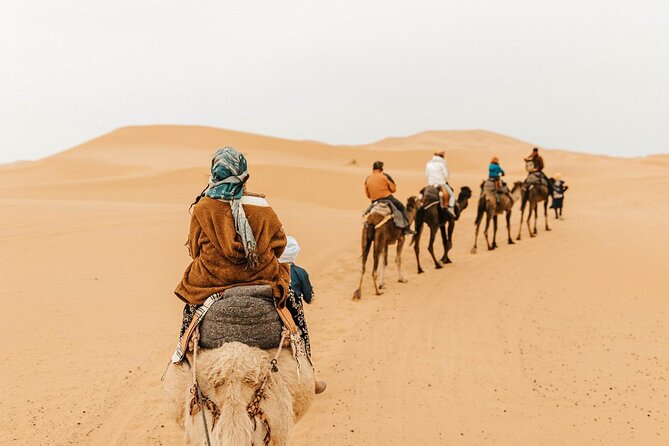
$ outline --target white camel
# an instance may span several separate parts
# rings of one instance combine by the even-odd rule
[[[192,352],[187,355],[188,360],[169,367],[165,379],[165,392],[177,423],[184,429],[186,445],[208,445],[200,409],[204,411],[211,444],[219,446],[286,445],[290,442],[293,426],[309,408],[315,395],[313,370],[307,358],[298,352],[299,364],[293,356],[290,347],[284,348],[277,354],[278,349],[264,350],[237,342],[229,342],[216,349],[199,349],[195,358],[197,382],[204,397],[214,403],[209,407],[205,404],[192,406],[193,400]],[[264,396],[257,398],[259,410],[254,412],[249,406],[257,395],[257,391],[265,379]],[[272,360],[276,356],[277,361],[273,372]],[[216,421],[213,414],[220,410]]]

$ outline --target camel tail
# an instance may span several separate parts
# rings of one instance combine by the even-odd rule
[[[482,195],[479,199],[478,205],[477,214],[475,222],[475,225],[479,225],[483,217],[485,210],[486,201],[484,197]]]
[[[375,237],[375,229],[374,225],[366,224],[362,234],[362,258],[365,259],[370,249]]]

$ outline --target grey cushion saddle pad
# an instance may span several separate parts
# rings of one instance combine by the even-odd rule
[[[215,302],[205,315],[200,325],[200,344],[203,348],[216,349],[225,343],[235,341],[264,349],[277,348],[281,339],[282,323],[276,310],[271,286],[244,286],[232,288],[225,291],[222,299]]]

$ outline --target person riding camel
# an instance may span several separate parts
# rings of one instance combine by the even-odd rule
[[[425,172],[427,184],[438,189],[440,200],[440,206],[442,209],[446,209],[452,219],[456,219],[455,204],[456,197],[454,192],[448,183],[448,179],[449,175],[445,158],[445,151],[434,152],[434,156],[427,162]],[[444,194],[448,195],[448,207],[445,206]]]
[[[298,300],[303,301],[310,305],[313,300],[315,294],[308,274],[306,270],[295,264],[295,261],[300,252],[300,247],[296,239],[291,236],[287,236],[287,244],[285,249],[279,260],[280,263],[290,265],[290,271],[291,275],[290,286]]]
[[[403,203],[392,195],[398,190],[395,182],[391,176],[384,172],[383,168],[384,164],[381,160],[373,163],[373,173],[369,175],[365,181],[365,188],[366,196],[370,199],[373,204],[380,200],[387,200],[391,202],[401,214],[401,219],[395,221],[396,226],[408,234],[412,233],[409,227],[409,221],[406,209]]]
[[[171,362],[176,363],[182,360],[188,347],[188,339],[183,341],[184,333],[190,328],[197,311],[212,298],[234,287],[260,285],[271,287],[275,307],[282,318],[287,317],[284,309],[288,310],[303,342],[308,359],[310,356],[310,342],[301,302],[297,300],[290,286],[290,265],[279,263],[279,258],[284,252],[287,242],[281,222],[262,194],[248,193],[245,184],[249,178],[246,157],[231,146],[216,151],[211,163],[211,174],[207,185],[191,206],[192,214],[187,246],[192,259],[175,291],[176,296],[185,303],[181,340]],[[320,394],[325,388],[325,383],[318,380],[315,384],[315,392]]]
[[[539,154],[539,149],[536,147],[534,147],[531,154],[527,157],[524,160],[526,164],[526,169],[529,173],[528,180],[532,174],[536,175],[544,181],[548,189],[549,195],[552,194],[552,186],[550,181],[543,171],[545,165],[543,158]]]
[[[489,179],[495,183],[495,193],[497,202],[499,203],[499,193],[503,186],[502,182],[501,177],[505,175],[504,171],[499,164],[499,159],[495,155],[492,159],[489,165]]]

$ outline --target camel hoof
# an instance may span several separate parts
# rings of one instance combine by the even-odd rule
[[[470,254],[475,254],[477,253],[477,249],[476,248],[472,248],[470,252],[472,253]]]
[[[521,237],[519,236],[515,239],[517,240],[521,240]]]
[[[437,263],[435,266],[436,269],[442,269],[443,267],[442,265]]]
[[[407,283],[408,281],[407,279],[403,278],[397,280],[399,281],[397,282],[402,283]]]
[[[538,233],[539,232],[535,229],[533,232],[534,235],[537,235]]]
[[[515,244],[512,239],[509,239],[508,242],[508,244],[513,245],[511,244]]]
[[[418,273],[417,271],[418,274],[423,274],[425,271],[422,269],[418,269]]]
[[[447,259],[443,260],[442,258],[442,264],[450,264],[454,263],[449,259]]]
[[[385,284],[381,284],[378,286],[379,290],[382,290],[386,288]]]
[[[358,289],[354,292],[352,299],[353,300],[360,300],[361,296],[361,291],[362,290]]]
[[[547,231],[551,231],[551,229],[549,228],[544,229]]]
[[[379,290],[378,292],[377,290],[375,294],[378,296],[385,294],[383,292]]]
[[[533,238],[537,236],[533,233],[530,233],[530,237]]]

